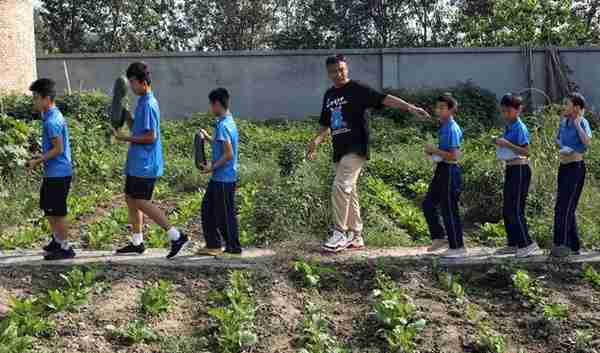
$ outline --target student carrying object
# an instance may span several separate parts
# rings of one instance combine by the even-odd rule
[[[151,202],[155,185],[159,177],[163,176],[164,164],[162,150],[160,123],[160,111],[157,99],[153,95],[151,86],[152,82],[149,68],[144,62],[137,62],[130,65],[126,73],[132,91],[139,97],[133,119],[129,114],[127,122],[131,132],[129,136],[123,134],[117,130],[113,129],[113,133],[118,141],[129,143],[125,173],[126,178],[125,187],[125,193],[129,214],[129,220],[132,225],[132,239],[129,245],[117,250],[117,254],[142,254],[145,250],[143,239],[143,219],[144,213],[165,230],[170,241],[170,250],[167,256],[168,260],[177,255],[188,241],[188,237],[169,224],[167,217],[159,208]]]
[[[527,221],[525,215],[526,202],[532,175],[529,160],[529,133],[527,127],[520,118],[522,107],[522,98],[512,94],[507,94],[501,98],[501,112],[506,124],[503,136],[498,138],[494,142],[497,148],[497,157],[506,164],[503,194],[503,216],[507,237],[507,246],[498,250],[496,254],[514,254],[518,257],[525,257],[538,254],[540,250],[538,246],[531,238],[529,234]]]
[[[583,188],[586,175],[586,166],[584,160],[585,153],[591,142],[592,132],[589,123],[584,117],[586,102],[584,97],[578,93],[571,93],[567,98],[560,124],[557,137],[557,144],[559,145],[560,163],[558,174],[558,184],[555,211],[553,248],[550,255],[554,257],[566,257],[573,254],[579,254],[581,248],[576,219],[576,211]]]
[[[202,202],[201,214],[203,231],[207,247],[198,251],[198,255],[216,256],[223,254],[221,237],[225,243],[225,254],[232,255],[240,255],[242,250],[239,238],[239,230],[236,203],[236,192],[238,177],[238,130],[234,119],[229,109],[230,96],[227,90],[223,88],[219,88],[212,91],[209,95],[210,110],[216,118],[213,137],[205,130],[200,130],[199,135],[202,139],[212,142],[212,163],[198,161],[203,172],[212,174]]]
[[[454,119],[453,115],[458,107],[458,103],[451,94],[447,93],[437,98],[435,110],[441,125],[438,136],[438,146],[425,145],[425,153],[437,163],[434,175],[422,206],[432,240],[432,245],[428,248],[428,252],[435,252],[446,249],[442,257],[451,258],[465,257],[467,253],[463,241],[463,227],[459,210],[459,201],[462,185],[462,170],[458,163],[463,136],[462,130]],[[439,208],[441,210],[444,226],[440,224]]]

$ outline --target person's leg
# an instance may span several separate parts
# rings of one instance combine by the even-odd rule
[[[571,209],[573,204],[576,187],[576,183],[573,179],[575,176],[573,172],[573,163],[569,164],[564,164],[559,167],[557,186],[557,197],[555,207],[554,236],[554,247],[564,246],[568,246],[569,230],[573,223],[569,219],[569,209]]]
[[[137,246],[143,243],[143,213],[138,209],[134,199],[130,195],[125,195],[126,202],[128,209],[128,213],[129,223],[131,224],[132,236],[132,244]]]
[[[59,248],[54,249],[43,258],[46,260],[58,260],[67,259],[75,257],[75,253],[71,247],[68,240],[68,222],[66,217],[68,213],[67,202],[68,196],[70,189],[71,177],[53,179],[49,182],[46,195],[47,201],[45,213],[52,228],[56,243],[58,243]]]
[[[217,232],[217,227],[214,200],[215,191],[216,191],[215,183],[211,181],[208,185],[203,198],[201,211],[202,215],[202,221],[203,233],[206,244],[206,248],[213,250],[221,250],[221,240],[219,235]]]
[[[223,221],[222,233],[226,243],[226,252],[234,254],[240,254],[242,250],[239,238],[239,231],[235,198],[235,193],[236,183],[221,183],[221,196],[223,204]]]
[[[440,221],[439,209],[441,190],[440,186],[444,183],[443,176],[442,166],[438,165],[436,168],[435,173],[430,184],[425,198],[422,204],[422,210],[428,225],[430,235],[433,240],[445,240],[445,233]]]
[[[574,177],[572,181],[576,184],[575,187],[573,197],[573,201],[568,210],[569,234],[568,239],[566,245],[574,252],[579,252],[581,247],[576,218],[576,211],[583,189],[585,181],[586,172],[586,168],[584,162],[579,162],[574,169]]]
[[[334,220],[334,228],[339,231],[344,233],[348,231],[348,223],[352,189],[351,180],[352,168],[350,155],[345,155],[336,165],[336,173],[332,188],[332,204]]]
[[[459,202],[462,184],[462,173],[460,167],[457,165],[447,165],[447,182],[444,186],[441,201],[441,208],[446,232],[448,239],[450,249],[454,250],[464,248],[463,237],[463,230],[462,221],[460,217]]]
[[[505,174],[505,179],[503,191],[503,218],[507,235],[507,247],[517,248],[517,242],[515,234],[516,233],[515,226],[517,223],[516,203],[519,201],[518,196],[518,175],[515,171],[515,166],[507,166]]]
[[[351,231],[353,235],[352,239],[349,239],[351,247],[359,248],[364,247],[364,242],[362,238],[363,224],[361,214],[357,183],[365,163],[366,163],[366,158],[356,155],[352,155],[352,167],[354,170],[351,176],[352,190],[350,196],[350,201],[348,213],[348,230]]]
[[[519,176],[519,189],[517,194],[519,195],[519,201],[517,204],[518,210],[517,212],[518,228],[520,236],[517,238],[518,242],[517,244],[519,248],[523,248],[529,246],[534,243],[529,234],[528,225],[525,213],[529,189],[531,181],[531,169],[529,165],[518,166],[520,174]]]

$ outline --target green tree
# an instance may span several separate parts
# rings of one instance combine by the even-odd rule
[[[562,46],[579,45],[585,43],[590,34],[586,27],[582,17],[578,16],[573,10],[571,0],[498,0],[489,2],[479,1],[477,6],[469,6],[461,8],[453,23],[452,28],[455,33],[460,33],[462,38],[459,43],[465,46],[520,46],[526,43],[532,45],[553,45]]]

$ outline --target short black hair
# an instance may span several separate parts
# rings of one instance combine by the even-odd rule
[[[228,91],[224,88],[217,88],[210,92],[208,97],[211,104],[212,103],[213,104],[218,102],[219,103],[226,109],[230,108],[229,107],[229,102],[230,96]]]
[[[572,102],[573,105],[578,106],[582,109],[585,109],[586,105],[586,101],[584,96],[581,94],[577,92],[573,92],[568,95],[568,99]]]
[[[152,82],[151,75],[149,67],[146,63],[142,62],[133,62],[128,68],[126,72],[127,79],[135,79],[139,81],[146,82],[149,86]]]
[[[436,103],[437,102],[447,103],[446,104],[449,110],[450,109],[458,108],[458,104],[457,100],[453,97],[451,93],[445,93],[441,95],[436,99]]]
[[[334,56],[329,56],[326,60],[326,66],[328,66],[338,64],[342,62],[346,62],[344,55],[340,54],[338,54]]]
[[[500,105],[506,107],[511,107],[515,109],[519,109],[523,106],[523,102],[522,98],[518,95],[512,94],[513,93],[508,93],[503,96],[501,100]]]
[[[46,78],[42,78],[35,81],[30,85],[29,90],[34,93],[42,97],[49,97],[53,101],[56,96],[56,88],[55,90],[56,82],[51,79]]]

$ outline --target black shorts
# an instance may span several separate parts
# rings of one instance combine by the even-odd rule
[[[45,216],[65,217],[68,211],[67,204],[67,198],[70,190],[71,180],[73,178],[69,177],[58,177],[44,178],[42,184],[40,191],[40,209],[44,211]]]
[[[151,200],[157,178],[143,178],[132,176],[126,175],[125,194],[133,199],[142,200]]]

